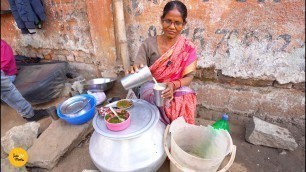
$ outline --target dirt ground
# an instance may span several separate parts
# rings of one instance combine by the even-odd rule
[[[229,171],[234,172],[242,172],[246,171],[251,172],[305,172],[305,129],[300,129],[295,126],[282,124],[281,126],[288,128],[293,134],[299,146],[295,151],[290,151],[260,146],[253,145],[245,141],[245,124],[237,120],[236,121],[230,120],[231,133],[230,133],[234,143],[237,147],[237,153],[234,162]],[[44,172],[48,171],[55,172],[81,172],[85,169],[90,170],[97,170],[97,169],[91,160],[89,153],[89,139],[91,135],[90,135],[74,149],[70,152],[67,152],[61,159],[55,168],[48,170],[36,168],[28,168],[28,171],[37,172]],[[25,124],[27,122],[19,116],[14,110],[5,104],[1,102],[1,138],[5,133],[5,132],[14,126]],[[125,98],[119,95],[127,95],[113,90],[123,90],[116,84],[114,88],[107,93],[107,97],[117,96]],[[158,172],[166,172],[170,171],[169,164],[169,160],[166,160]],[[66,98],[59,98],[51,102],[38,107],[46,107],[52,105],[57,105]],[[47,127],[52,121],[50,117],[39,121],[43,129]],[[197,119],[197,124],[205,125],[212,122],[202,119]],[[228,159],[227,157],[224,161],[225,163]]]

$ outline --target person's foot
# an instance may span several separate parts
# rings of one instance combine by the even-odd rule
[[[34,116],[30,118],[24,118],[28,121],[37,121],[44,118],[51,116],[52,112],[53,111],[57,109],[55,108],[57,107],[54,106],[50,107],[46,109],[34,109]]]

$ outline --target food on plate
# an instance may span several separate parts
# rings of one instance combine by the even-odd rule
[[[112,112],[111,111],[107,111],[105,118],[105,120],[109,123],[120,123],[123,121],[120,121],[118,117]],[[129,118],[129,114],[128,111],[121,109],[117,109],[114,111],[116,111],[119,117],[125,120],[127,120]]]
[[[132,100],[124,99],[119,101],[116,103],[116,106],[121,109],[126,109],[132,107],[133,103]]]

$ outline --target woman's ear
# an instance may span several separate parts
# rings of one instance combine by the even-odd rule
[[[163,22],[163,19],[161,15],[160,19],[160,23],[162,26]]]

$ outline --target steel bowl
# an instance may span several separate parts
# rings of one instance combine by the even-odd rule
[[[93,90],[106,91],[113,87],[114,84],[116,80],[115,78],[97,78],[93,79],[81,82],[81,83],[83,86],[85,90]]]
[[[57,109],[57,113],[59,117],[60,118],[71,124],[75,124],[76,125],[85,123],[94,117],[95,110],[96,100],[92,95],[85,94],[81,94],[70,98],[59,105]]]

